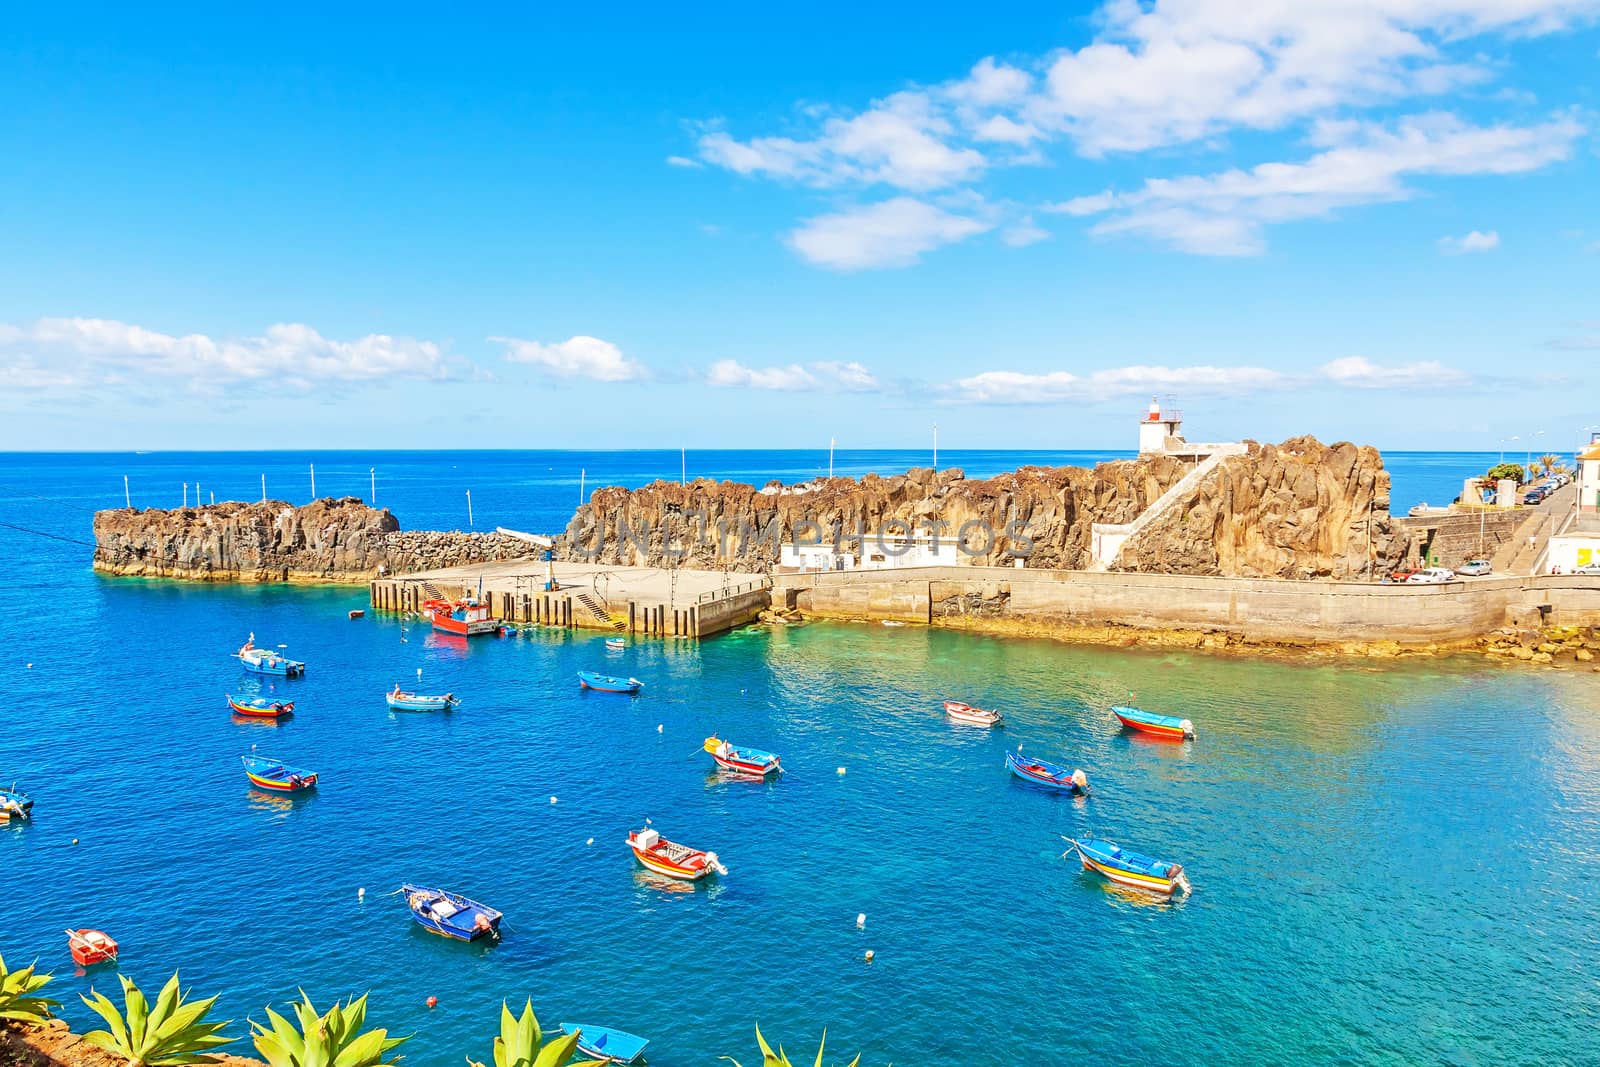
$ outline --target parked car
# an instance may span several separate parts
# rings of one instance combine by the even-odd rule
[[[1406,583],[1416,572],[1410,569],[1399,569],[1390,574],[1388,580],[1394,583]]]
[[[1583,575],[1600,575],[1600,564],[1589,564],[1575,568],[1573,573]]]
[[[1480,576],[1492,573],[1492,566],[1487,560],[1475,559],[1466,562],[1456,569],[1456,574],[1470,576]]]
[[[1532,488],[1525,494],[1523,502],[1526,505],[1534,505],[1542,502],[1545,498],[1547,494],[1542,490],[1538,488]]]
[[[1414,573],[1406,580],[1408,584],[1441,584],[1454,580],[1456,576],[1455,572],[1447,568],[1430,567]]]

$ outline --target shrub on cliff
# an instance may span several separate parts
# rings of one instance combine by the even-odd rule
[[[564,1067],[572,1062],[578,1039],[578,1034],[558,1035],[549,1042],[541,1044],[543,1036],[529,999],[520,1018],[512,1016],[506,1003],[502,1002],[501,1034],[494,1039],[492,1053],[495,1067]],[[468,1058],[469,1067],[486,1067]],[[600,1062],[585,1060],[579,1067]]]
[[[337,1002],[325,1013],[319,1013],[302,989],[302,1001],[294,1006],[295,1021],[291,1022],[268,1007],[266,1011],[270,1026],[252,1022],[252,1039],[257,1050],[272,1067],[387,1067],[399,1061],[385,1059],[386,1054],[410,1037],[388,1038],[386,1029],[363,1030],[367,997],[363,996],[345,1003]]]
[[[83,1036],[84,1041],[125,1060],[129,1067],[168,1067],[172,1065],[207,1064],[216,1062],[206,1051],[237,1040],[220,1036],[218,1032],[229,1023],[211,1023],[203,1021],[217,998],[185,1002],[176,971],[163,988],[153,1008],[131,979],[118,975],[124,994],[125,1012],[120,1012],[110,999],[95,991],[80,999],[105,1020],[109,1029],[91,1031]]]
[[[762,1055],[762,1067],[793,1067],[781,1045],[775,1053],[765,1041],[758,1027],[756,1029],[756,1036]],[[815,1067],[823,1067],[826,1036],[825,1031],[815,1059]],[[851,1061],[848,1067],[858,1067],[860,1060],[859,1055]],[[730,1057],[722,1057],[734,1063],[734,1067],[743,1067]]]
[[[60,1006],[58,1001],[34,995],[52,980],[51,974],[35,975],[35,963],[16,971],[9,971],[0,956],[0,1020],[11,1021],[32,1025],[41,1025],[50,1019],[52,1009]]]

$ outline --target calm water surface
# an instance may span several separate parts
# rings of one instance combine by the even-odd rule
[[[18,779],[39,802],[34,824],[0,832],[8,897],[0,948],[10,963],[41,956],[74,1023],[89,1022],[60,929],[101,925],[124,944],[123,973],[156,985],[174,968],[238,1022],[303,987],[319,1001],[372,989],[372,1018],[415,1037],[407,1061],[431,1067],[487,1055],[500,1000],[532,998],[543,1019],[604,1020],[652,1037],[656,1067],[686,1067],[752,1051],[751,1024],[804,1049],[828,1026],[832,1048],[866,1053],[862,1063],[1012,1065],[1014,1033],[1056,1056],[1110,1063],[1410,1063],[1591,1062],[1600,1004],[1593,961],[1600,955],[1600,675],[1487,669],[1472,660],[1377,668],[1110,651],[883,626],[814,626],[604,652],[600,636],[546,632],[463,643],[388,618],[345,619],[361,590],[202,588],[91,576],[78,546],[0,530],[14,591],[47,596],[0,619],[0,779]],[[9,522],[76,537],[127,458],[15,461],[0,473]],[[1061,857],[1060,834],[1100,835],[1186,864],[1196,891],[1185,903],[1159,904],[1104,886]],[[424,935],[389,891],[406,879],[453,885],[507,912],[504,943],[481,949]],[[622,838],[649,817],[669,837],[718,850],[731,874],[689,892],[639,874]],[[719,780],[699,744],[711,731],[781,753],[790,773],[772,785]],[[1085,768],[1095,789],[1087,801],[1047,795],[1006,777],[1002,752],[1013,746]],[[253,749],[321,771],[318,793],[293,803],[250,790],[237,757]],[[1104,708],[1132,692],[1142,706],[1191,716],[1201,736],[1186,746],[1121,735]],[[488,521],[546,529],[564,519],[576,490],[551,476],[487,492],[533,502]],[[229,655],[249,631],[311,662],[307,679],[272,683],[243,675]],[[454,504],[450,458],[416,462],[412,526],[438,525]],[[421,670],[421,687],[465,696],[455,715],[393,716],[380,694]],[[291,695],[301,713],[281,726],[233,720],[223,692]],[[995,733],[946,724],[937,702],[950,695],[1001,707],[1008,725]],[[599,664],[647,680],[638,699],[579,692],[572,672]],[[667,456],[616,455],[641,476]],[[205,456],[202,481],[246,462]]]

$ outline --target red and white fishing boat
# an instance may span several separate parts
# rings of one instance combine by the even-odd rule
[[[719,769],[741,775],[763,778],[782,769],[780,759],[775,753],[742,746],[735,746],[713,734],[703,742],[704,751],[712,755]]]
[[[429,618],[435,630],[460,636],[470,636],[498,633],[502,626],[501,621],[491,616],[489,605],[473,595],[457,600],[430,599],[423,603],[423,614]]]
[[[628,844],[638,861],[650,871],[671,878],[690,881],[698,880],[713,872],[724,875],[728,873],[714,852],[702,851],[661,838],[656,830],[648,827],[628,834]]]
[[[981,709],[962,702],[946,700],[944,704],[945,711],[950,718],[958,722],[989,727],[1002,725],[1002,717],[998,711]]]
[[[85,967],[103,963],[116,961],[118,954],[118,946],[115,940],[103,932],[95,929],[66,929],[71,954],[75,963]]]

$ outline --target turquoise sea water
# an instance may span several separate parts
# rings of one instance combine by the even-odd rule
[[[303,987],[319,1001],[372,989],[371,1017],[414,1038],[407,1062],[440,1066],[487,1055],[501,999],[532,999],[542,1018],[604,1021],[653,1037],[652,1064],[685,1067],[753,1051],[752,1024],[804,1051],[828,1026],[830,1046],[876,1064],[1014,1064],[1019,1033],[1050,1060],[1267,1064],[1585,1062],[1600,1015],[1593,961],[1600,955],[1600,675],[1491,669],[1471,659],[1400,665],[1310,664],[1099,649],[880,626],[822,625],[604,652],[600,635],[548,632],[462,643],[389,618],[346,619],[364,590],[202,587],[92,577],[80,547],[0,529],[15,605],[0,621],[0,779],[17,779],[39,803],[34,824],[0,831],[0,873],[7,890],[0,949],[10,963],[41,956],[74,1023],[89,1021],[75,994],[111,975],[74,976],[61,928],[99,925],[123,942],[122,972],[156,985],[174,968],[237,1022]],[[83,537],[88,513],[129,458],[9,459],[1,471],[8,522]],[[1060,834],[1094,834],[1186,864],[1196,891],[1186,902],[1163,905],[1104,886],[1061,857]],[[446,883],[505,910],[506,939],[494,947],[461,946],[421,933],[391,890],[405,879]],[[690,891],[639,874],[622,838],[649,817],[666,836],[719,851],[730,875]],[[530,502],[477,522],[548,529],[566,517],[570,487],[525,461],[484,496]],[[418,457],[392,488],[407,526],[439,525],[454,506],[454,457]],[[699,744],[710,731],[782,754],[790,773],[769,785],[719,780]],[[1002,752],[1016,747],[1086,769],[1095,793],[1084,801],[1042,793],[1006,776]],[[251,791],[237,759],[252,749],[321,771],[318,793],[293,802]],[[1188,746],[1121,735],[1104,708],[1132,691],[1141,706],[1191,716],[1201,736]],[[311,662],[305,680],[262,682],[228,657],[248,631]],[[421,687],[465,696],[455,715],[391,715],[380,694],[421,669]],[[223,692],[289,694],[301,713],[279,726],[232,719]],[[648,682],[638,699],[579,692],[573,672],[598,665]],[[993,733],[944,722],[943,697],[1001,707],[1008,726]],[[196,458],[203,482],[260,459]],[[636,473],[679,457],[612,454]]]

